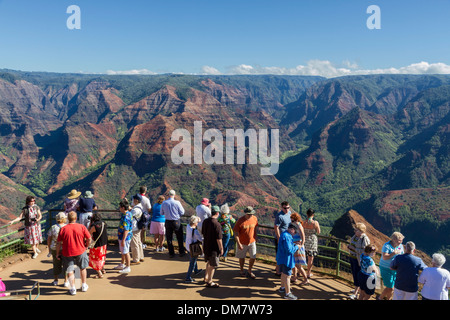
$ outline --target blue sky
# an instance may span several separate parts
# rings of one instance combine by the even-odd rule
[[[103,73],[117,74],[126,73],[250,74],[261,73],[286,74],[312,74],[330,77],[349,74],[386,73],[450,73],[450,1],[382,0],[288,0],[238,0],[141,0],[118,1],[90,0],[0,0],[0,68],[30,71]],[[81,11],[81,30],[68,30],[66,22],[71,15],[65,12],[70,5],[77,5]],[[381,29],[370,30],[365,23],[371,15],[365,12],[370,5],[378,5],[381,13]]]

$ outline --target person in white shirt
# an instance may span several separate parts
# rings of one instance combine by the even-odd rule
[[[201,204],[196,207],[196,215],[200,218],[200,222],[199,222],[197,227],[199,231],[200,235],[202,232],[202,226],[203,222],[206,218],[211,217],[211,203],[210,203],[208,198],[203,198],[201,202]]]
[[[143,210],[145,213],[149,213],[150,214],[152,206],[151,205],[150,199],[146,196],[147,188],[148,187],[142,186],[141,185],[139,192],[142,198],[141,203]],[[146,248],[146,243],[145,245],[146,237],[146,231],[148,227],[149,229],[150,224],[150,222],[145,228],[141,230],[141,240],[143,248]]]
[[[423,287],[421,291],[422,296],[422,300],[448,300],[448,291],[450,287],[450,272],[447,270],[442,268],[446,260],[443,254],[436,253],[432,255],[432,267],[429,267],[423,270],[419,277],[418,282],[423,284]]]
[[[139,229],[137,225],[143,213],[143,208],[141,202],[142,198],[140,194],[137,194],[132,197],[133,201],[133,209],[131,210],[132,218],[132,226],[133,224],[131,244],[130,246],[133,260],[130,262],[133,264],[138,264],[144,261],[144,255],[141,238],[141,234],[142,230]]]

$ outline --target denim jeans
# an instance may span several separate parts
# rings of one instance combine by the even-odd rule
[[[231,238],[230,233],[226,233],[228,234],[223,234],[223,238],[222,239],[224,252],[223,253],[223,257],[226,257],[229,249],[230,239]]]
[[[190,280],[192,279],[191,276],[192,272],[197,273],[199,271],[197,267],[197,258],[199,257],[191,257],[190,260],[189,267],[188,271],[186,275],[186,280]]]

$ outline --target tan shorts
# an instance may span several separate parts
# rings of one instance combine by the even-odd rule
[[[247,245],[243,245],[243,249],[241,251],[237,246],[236,258],[240,258],[241,259],[246,257],[246,253],[248,252],[251,259],[255,259],[256,257],[256,242],[254,242]]]

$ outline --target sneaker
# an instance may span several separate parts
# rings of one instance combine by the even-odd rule
[[[38,255],[37,251],[36,253],[33,254],[32,259],[36,259]]]
[[[354,294],[351,294],[349,297],[349,299],[354,300],[358,299],[356,298],[358,297]]]
[[[76,289],[75,287],[74,287],[70,289],[69,292],[71,295],[76,295],[77,290]]]
[[[69,281],[65,281],[67,282],[64,282],[64,287],[69,288],[70,288],[70,284]]]
[[[58,281],[56,280],[52,282],[53,287],[54,286],[57,286],[58,285]]]
[[[284,293],[285,292],[285,288],[284,287],[280,287],[278,290],[278,292]]]
[[[118,272],[122,274],[126,273],[130,273],[131,272],[131,268],[130,267],[126,267],[124,268]]]
[[[166,249],[163,245],[160,249],[161,252],[165,251]]]
[[[84,292],[86,292],[88,290],[89,286],[85,283],[83,283],[81,287],[81,291]]]
[[[161,250],[158,246],[156,249],[156,252],[158,252],[162,251],[162,248]]]
[[[121,270],[126,266],[124,264],[120,264],[113,269],[115,270]]]
[[[284,298],[286,299],[293,300],[297,300],[297,297],[290,292],[291,293],[286,294]]]
[[[185,283],[194,283],[195,281],[191,278],[187,279],[185,279]]]

